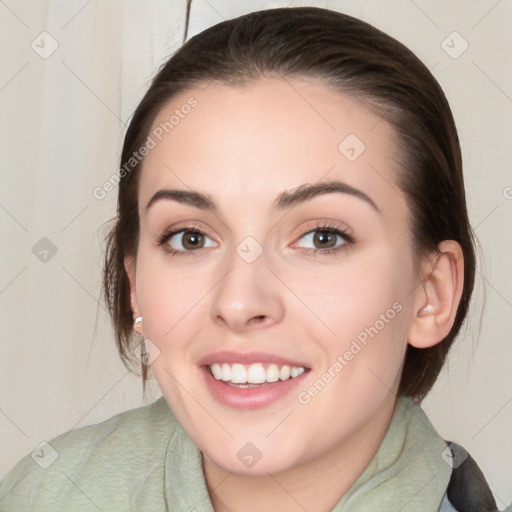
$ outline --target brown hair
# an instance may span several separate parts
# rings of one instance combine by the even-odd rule
[[[156,115],[169,100],[182,91],[214,81],[234,85],[254,82],[263,76],[316,77],[326,84],[361,100],[394,126],[400,142],[400,160],[399,185],[409,204],[415,253],[418,258],[436,250],[442,240],[455,240],[461,245],[464,257],[464,287],[454,324],[448,336],[440,343],[430,348],[418,349],[408,345],[398,394],[421,400],[432,387],[467,313],[474,282],[475,260],[473,236],[467,214],[459,141],[451,111],[442,89],[424,64],[406,47],[391,37],[366,23],[341,13],[320,8],[304,7],[259,11],[220,23],[191,38],[161,68],[135,112],[126,133],[121,158],[121,167],[144,144]],[[133,319],[130,305],[129,282],[124,267],[125,255],[136,256],[138,240],[138,183],[142,163],[138,163],[120,179],[117,214],[113,228],[108,236],[103,277],[104,294],[114,325],[118,349],[125,364],[133,363]],[[147,377],[147,367],[142,363],[143,383]]]

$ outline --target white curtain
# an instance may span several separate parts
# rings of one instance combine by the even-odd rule
[[[0,248],[0,477],[41,442],[71,428],[97,422],[123,410],[143,404],[141,383],[121,365],[99,291],[105,222],[114,215],[117,189],[100,195],[94,192],[116,172],[125,126],[159,65],[182,43],[186,28],[187,0],[1,0],[0,5],[0,117],[1,121]],[[408,45],[430,67],[444,88],[454,110],[463,146],[470,214],[483,248],[484,264],[480,269],[472,321],[450,357],[450,363],[424,405],[441,434],[464,445],[479,461],[502,505],[512,500],[509,462],[512,458],[512,387],[510,375],[512,316],[512,236],[512,178],[509,147],[512,130],[512,75],[510,67],[512,6],[509,2],[391,0],[292,2],[234,0],[192,0],[188,37],[218,22],[254,10],[282,6],[313,5],[337,9],[370,22]],[[466,43],[468,47],[457,58],[452,47]],[[484,288],[487,292],[485,313],[479,322]],[[156,387],[147,400],[159,396]]]

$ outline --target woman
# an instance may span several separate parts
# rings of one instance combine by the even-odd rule
[[[161,69],[133,116],[126,135],[121,160],[117,219],[109,237],[104,272],[105,295],[114,323],[120,355],[128,365],[139,356],[144,383],[151,369],[164,396],[150,405],[60,436],[41,448],[42,466],[27,456],[1,483],[2,510],[216,510],[414,511],[497,510],[492,494],[476,464],[460,446],[442,440],[419,405],[434,383],[468,311],[475,271],[473,239],[467,216],[460,150],[454,122],[445,96],[427,68],[403,45],[367,24],[339,13],[313,7],[258,12],[218,24],[188,41]]]

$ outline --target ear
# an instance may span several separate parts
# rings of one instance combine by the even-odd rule
[[[434,253],[423,265],[423,273],[426,277],[414,293],[414,317],[408,333],[408,343],[417,348],[425,348],[433,346],[441,341],[447,336],[453,325],[463,290],[464,272],[463,252],[459,244],[451,239],[438,244],[439,252]]]
[[[134,318],[140,316],[140,311],[139,309],[136,291],[136,273],[135,269],[136,267],[135,258],[131,256],[127,256],[124,260],[124,266],[129,279],[130,287],[130,296],[131,308],[134,314]],[[134,324],[134,329],[141,335],[143,335],[142,328],[142,322],[138,322],[140,323]]]

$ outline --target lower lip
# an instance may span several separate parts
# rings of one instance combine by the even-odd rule
[[[210,392],[216,400],[225,405],[233,408],[250,410],[265,407],[281,399],[292,392],[307,373],[307,371],[297,377],[288,379],[284,381],[279,380],[273,383],[267,383],[260,386],[248,388],[243,388],[231,387],[223,381],[215,380],[207,366],[201,368],[207,386]]]

